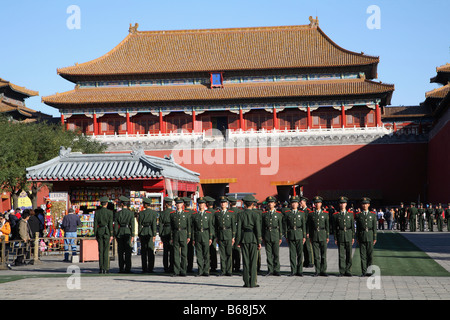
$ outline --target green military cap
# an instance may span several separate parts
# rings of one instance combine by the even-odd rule
[[[363,197],[361,200],[361,203],[364,204],[370,204],[371,200],[371,199],[367,197]]]
[[[188,204],[189,202],[190,204],[191,198],[190,197],[182,197],[183,202]]]
[[[348,198],[344,196],[340,196],[342,197],[339,197],[339,203],[347,203],[348,202]]]
[[[143,203],[146,204],[152,204],[152,200],[148,198],[143,198]]]
[[[237,199],[231,196],[229,196],[228,199],[228,201],[233,202],[237,202]]]
[[[298,196],[293,196],[290,200],[291,204],[293,202],[300,202],[300,200]]]
[[[174,199],[175,203],[184,203],[183,198],[181,197],[177,197]]]
[[[220,198],[220,202],[228,202],[229,201],[227,197],[225,196],[221,196]]]
[[[246,195],[245,197],[244,195],[243,201],[246,202],[257,202],[258,200],[252,195]]]
[[[276,202],[276,198],[272,196],[268,196],[266,199],[266,202]]]
[[[305,197],[301,196],[300,199],[300,201],[305,201],[306,203],[309,199]]]
[[[400,205],[404,205],[404,203],[402,202],[400,202]]]
[[[174,200],[172,198],[168,197],[164,197],[164,201],[167,202],[171,202]]]
[[[315,196],[313,199],[314,202],[316,203],[321,202],[319,203],[323,202],[323,198],[319,196]]]
[[[417,204],[415,202],[411,202],[410,205],[415,206]]]
[[[130,202],[130,199],[129,198],[124,196],[120,196],[119,199],[121,202]]]
[[[100,198],[100,202],[104,203],[105,202],[109,202],[109,198],[106,196],[104,196]]]
[[[200,197],[197,199],[197,203],[206,203],[207,202],[205,198],[206,197]]]

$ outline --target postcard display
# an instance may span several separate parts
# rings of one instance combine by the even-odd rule
[[[80,217],[82,224],[77,231],[78,236],[90,237],[94,237],[94,221],[95,209],[100,206],[100,197],[107,196],[112,202],[116,203],[116,201],[122,194],[130,198],[130,209],[135,212],[143,211],[143,198],[148,198],[152,200],[151,209],[158,211],[162,210],[163,202],[163,193],[152,193],[144,191],[136,191],[123,187],[117,187],[109,188],[103,187],[101,188],[76,188],[71,191],[70,197],[71,205],[75,210],[76,212],[83,211],[83,213]]]

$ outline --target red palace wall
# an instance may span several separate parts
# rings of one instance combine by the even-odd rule
[[[410,144],[382,144],[323,146],[282,147],[278,149],[279,156],[273,155],[272,168],[279,169],[272,175],[261,175],[260,168],[270,168],[271,164],[249,164],[249,148],[245,153],[245,164],[237,164],[237,149],[235,149],[234,163],[214,164],[180,162],[177,157],[189,158],[194,162],[193,152],[191,158],[179,151],[175,157],[176,162],[191,170],[199,172],[201,179],[237,178],[237,182],[229,184],[229,192],[255,192],[257,199],[262,200],[268,196],[277,194],[277,187],[270,183],[278,181],[297,181],[304,185],[304,195],[309,198],[324,192],[339,194],[354,190],[366,190],[381,195],[385,204],[395,204],[401,201],[418,201],[419,194],[422,200],[425,193],[426,175],[427,143],[412,143]],[[146,154],[160,157],[171,154],[170,150],[146,151]],[[225,154],[222,159],[226,159]]]
[[[431,139],[429,142],[428,151],[428,200],[434,204],[441,202],[443,205],[450,202],[450,121],[447,121],[446,125],[436,134]]]

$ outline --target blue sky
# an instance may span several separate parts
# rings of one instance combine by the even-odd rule
[[[425,92],[434,89],[438,85],[429,83],[429,79],[435,75],[435,68],[450,61],[450,0],[409,1],[401,0],[342,0],[303,1],[299,0],[229,0],[223,1],[205,0],[171,0],[159,1],[149,0],[107,1],[61,0],[43,1],[29,0],[7,1],[3,0],[1,6],[1,21],[3,29],[0,50],[0,77],[21,86],[39,91],[40,96],[27,99],[27,106],[58,117],[59,111],[42,103],[40,97],[74,89],[74,85],[57,75],[56,69],[92,60],[108,52],[127,36],[130,23],[139,22],[139,30],[159,30],[293,25],[309,24],[308,17],[318,15],[320,28],[336,43],[346,49],[381,57],[378,69],[378,80],[396,85],[391,105],[416,105],[424,100]],[[66,22],[70,15],[66,10],[71,4],[80,7],[81,19],[80,29],[68,29]],[[365,12],[370,5],[377,5],[380,9],[380,29],[369,29],[366,24],[372,13]]]

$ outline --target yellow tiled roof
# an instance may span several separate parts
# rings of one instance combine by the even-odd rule
[[[110,75],[118,76],[133,74],[149,74],[191,72],[204,72],[238,70],[252,70],[297,68],[375,65],[379,62],[379,58],[349,51],[342,48],[335,43],[317,26],[301,25],[295,26],[216,29],[161,31],[138,31],[130,32],[126,38],[108,53],[94,60],[68,67],[58,69],[58,74],[65,78],[70,80],[74,77]]]
[[[19,86],[12,83],[8,81],[1,78],[0,79],[0,88],[9,86],[11,89],[22,94],[29,96],[29,97],[34,96],[38,96],[40,92],[32,90]]]
[[[394,85],[380,83],[364,79],[346,79],[340,80],[296,81],[272,83],[242,84],[230,84],[222,88],[212,89],[203,85],[194,85],[134,87],[110,88],[112,87],[82,88],[77,86],[74,90],[41,98],[43,102],[52,106],[60,106],[66,104],[74,104],[85,105],[97,103],[156,102],[179,101],[201,101],[247,99],[268,98],[311,97],[356,95],[392,93],[394,89]]]

